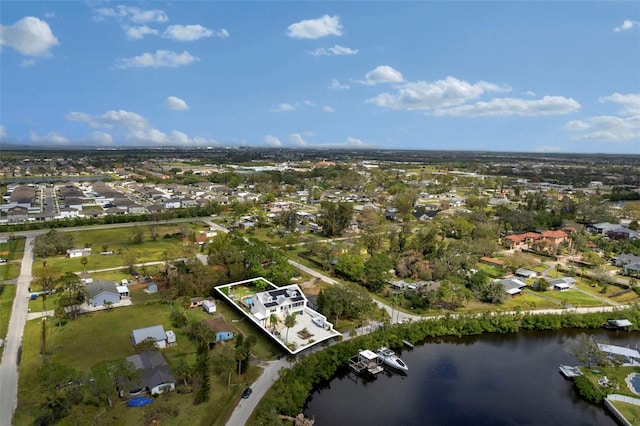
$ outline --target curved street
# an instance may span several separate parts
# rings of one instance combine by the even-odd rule
[[[16,294],[13,305],[0,368],[0,414],[0,426],[11,426],[13,414],[17,406],[18,372],[22,347],[22,340],[28,312],[28,290],[32,277],[33,249],[34,235],[29,235],[26,240],[20,275],[17,281]]]

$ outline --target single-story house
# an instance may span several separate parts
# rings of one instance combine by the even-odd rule
[[[547,281],[553,290],[564,291],[569,290],[576,282],[574,278],[568,277],[549,279]]]
[[[519,279],[515,278],[507,278],[509,279],[495,280],[502,284],[504,288],[506,293],[511,296],[515,296],[521,294],[522,288],[526,287],[526,283],[525,283]]]
[[[86,284],[85,287],[89,298],[88,302],[90,306],[97,307],[104,306],[107,302],[111,302],[113,304],[120,302],[121,296],[116,285],[113,281],[103,280],[95,280]]]
[[[537,276],[537,272],[522,268],[518,268],[515,272],[515,276],[527,279],[533,278]]]
[[[153,326],[134,330],[131,333],[132,341],[134,345],[137,345],[149,338],[154,340],[158,348],[165,348],[167,345],[167,334],[164,329],[162,325]]]
[[[491,266],[503,268],[506,266],[506,262],[502,260],[485,256],[482,256],[479,261],[482,263],[487,264]]]
[[[216,337],[216,342],[219,342],[233,339],[234,335],[234,331],[226,322],[221,316],[216,318],[211,318],[203,320],[202,323],[214,332]]]
[[[127,357],[126,360],[132,363],[136,369],[141,370],[140,379],[140,383],[128,386],[130,388],[129,392],[132,393],[142,390],[142,388],[153,395],[175,390],[176,380],[172,373],[171,369],[166,360],[161,352],[153,351],[155,352],[145,352]]]

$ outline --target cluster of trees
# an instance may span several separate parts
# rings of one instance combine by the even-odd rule
[[[395,326],[328,347],[324,350],[301,358],[293,368],[284,372],[261,401],[257,410],[257,423],[263,425],[278,425],[282,423],[277,414],[295,415],[300,412],[314,386],[333,377],[337,369],[347,364],[348,359],[364,347],[376,347],[383,346],[396,347],[401,346],[403,341],[421,342],[428,338],[447,336],[477,335],[484,333],[512,333],[522,329],[531,330],[555,330],[563,328],[600,328],[607,318],[608,313],[594,313],[579,315],[574,313],[533,315],[529,314],[516,313],[492,315],[446,316],[442,319],[421,321]],[[621,316],[632,318],[633,325],[640,319],[640,311],[637,307],[620,312]]]
[[[360,320],[366,318],[372,311],[375,306],[368,292],[359,286],[351,284],[344,284],[338,283],[325,288],[318,294],[317,301],[317,307],[319,311],[328,318],[336,322],[340,319],[353,319]]]
[[[53,256],[66,254],[66,250],[73,246],[73,238],[70,233],[62,232],[52,229],[45,234],[40,235],[35,238],[33,251],[35,256],[43,258]]]

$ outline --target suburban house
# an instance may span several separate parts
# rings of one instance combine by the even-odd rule
[[[116,285],[113,281],[103,280],[94,280],[94,281],[86,284],[85,287],[88,297],[89,306],[96,307],[104,306],[108,302],[114,304],[120,302],[121,296]]]
[[[561,278],[547,279],[547,281],[553,290],[561,291],[565,291],[570,289],[575,283],[575,279],[568,277]]]
[[[496,280],[496,281],[500,282],[503,286],[507,294],[513,297],[518,295],[522,293],[522,288],[526,287],[526,283],[525,283],[519,279],[515,278],[506,278],[508,279]]]
[[[537,276],[537,272],[522,268],[518,268],[514,273],[517,277],[527,279],[534,278]]]
[[[135,346],[139,344],[147,339],[153,339],[157,347],[161,349],[167,347],[169,343],[175,343],[175,336],[172,331],[165,332],[165,331],[162,325],[153,326],[134,330],[131,333],[132,342]],[[168,342],[168,336],[173,337],[174,342]]]
[[[145,390],[153,395],[175,390],[176,380],[172,373],[171,369],[166,360],[161,352],[153,351],[155,352],[145,352],[127,357],[126,360],[132,363],[137,370],[141,370],[140,379],[140,383],[135,384],[131,383],[128,387],[129,394],[134,394]]]
[[[270,290],[256,294],[252,301],[251,312],[255,317],[262,321],[266,320],[272,313],[284,317],[291,314],[303,312],[307,304],[307,300],[298,285],[294,284],[293,285],[285,286],[274,290]]]
[[[614,262],[615,266],[620,267],[624,267],[625,265],[632,264],[640,264],[640,256],[636,256],[632,254],[628,253],[626,253],[618,256],[614,258]]]
[[[233,339],[234,335],[234,331],[226,322],[221,316],[216,318],[211,318],[203,320],[202,323],[210,329],[215,333],[215,342],[219,342]]]
[[[572,244],[567,232],[560,230],[546,230],[548,231],[536,232],[529,232],[506,236],[503,241],[504,246],[509,249],[528,249],[543,250],[550,247],[557,248],[562,243]]]

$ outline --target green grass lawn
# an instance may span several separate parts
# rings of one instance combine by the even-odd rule
[[[180,358],[184,358],[192,365],[195,359],[195,346],[183,330],[174,328],[169,321],[170,306],[164,303],[160,293],[148,295],[142,291],[143,285],[135,285],[130,287],[133,306],[81,315],[78,320],[69,322],[59,327],[53,317],[47,321],[47,351],[49,360],[70,366],[80,371],[88,373],[91,367],[100,361],[131,356],[134,352],[130,337],[130,330],[160,324],[167,330],[175,330],[178,344],[162,351],[170,365],[175,365]],[[118,419],[111,424],[149,424],[149,419],[155,416],[162,424],[173,425],[189,424],[200,425],[223,425],[240,398],[240,394],[260,373],[260,368],[252,366],[246,374],[240,377],[233,373],[231,380],[232,386],[228,389],[228,375],[211,377],[210,401],[197,406],[193,404],[194,394],[179,394],[175,392],[155,398],[153,403],[142,409],[125,408],[119,400],[113,410],[106,407],[87,408],[89,418],[104,414],[107,419]],[[37,371],[43,361],[40,355],[42,320],[31,320],[26,324],[20,369],[19,388],[19,405],[13,423],[17,425],[31,425],[35,419],[35,407],[42,402],[42,396],[36,391]],[[231,326],[246,334],[255,334],[259,340],[253,353],[260,358],[274,356],[280,351],[249,322],[240,321],[240,313],[220,302],[218,309],[225,317]],[[199,320],[209,316],[199,309],[187,312],[190,318]]]
[[[47,258],[47,266],[62,273],[67,272],[81,272],[86,270],[87,272],[104,269],[125,266],[127,262],[126,252],[130,251],[136,254],[135,263],[162,261],[164,252],[168,254],[170,258],[178,258],[184,256],[182,242],[175,239],[160,239],[156,241],[148,241],[138,244],[121,243],[108,245],[109,249],[117,253],[122,250],[123,255],[116,254],[104,256],[98,251],[94,251],[92,255],[87,256],[88,262],[86,267],[82,265],[81,258],[68,258],[61,256],[51,258]],[[41,267],[41,261],[34,261],[34,268]]]
[[[6,243],[0,243],[0,256],[8,260],[9,262],[13,260],[21,260],[23,256],[24,248],[26,240],[25,238],[15,238]]]
[[[640,424],[640,406],[618,401],[611,401],[612,403],[631,424]]]
[[[638,395],[634,394],[628,387],[625,380],[628,375],[632,373],[640,373],[640,367],[599,367],[590,368],[582,367],[581,370],[586,378],[587,378],[593,383],[595,387],[607,393],[614,393],[636,398],[638,398]],[[604,376],[606,376],[609,380],[616,381],[619,385],[619,389],[610,389],[602,388],[596,381]]]
[[[0,285],[0,338],[4,338],[7,333],[12,307],[16,292],[16,285]],[[0,356],[3,350],[0,347]]]
[[[573,305],[577,307],[595,306],[599,306],[603,305],[603,302],[588,295],[583,293],[576,290],[558,291],[553,290],[549,290],[541,293],[546,297],[556,300],[562,303]]]
[[[20,276],[21,263],[10,263],[0,264],[0,281],[16,279]]]

